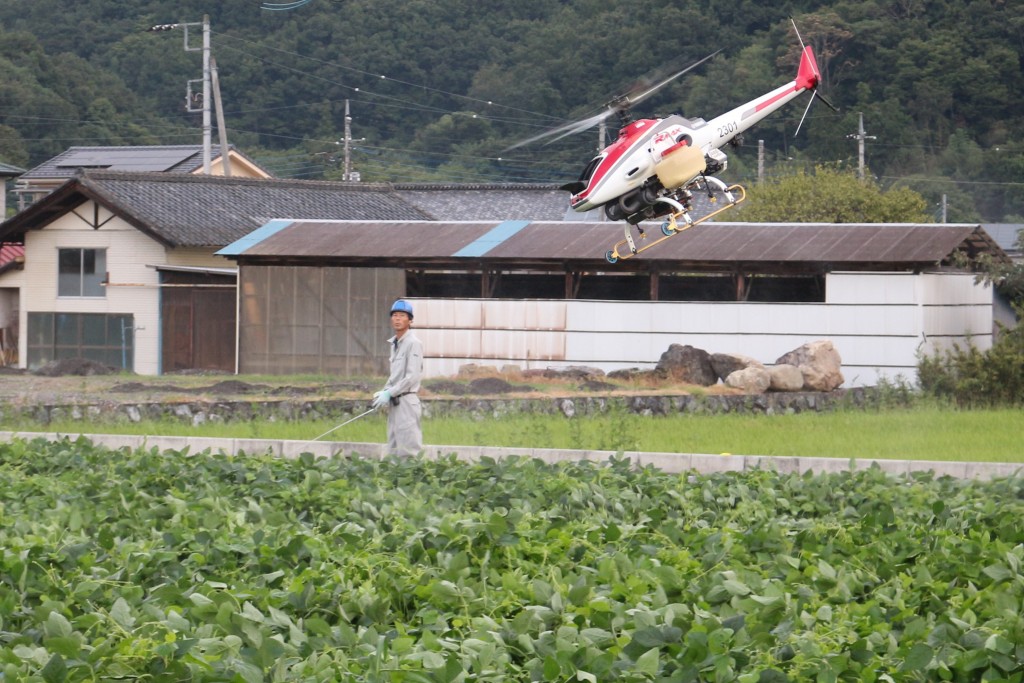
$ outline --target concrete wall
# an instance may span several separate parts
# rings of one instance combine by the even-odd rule
[[[624,368],[652,369],[670,344],[687,344],[714,353],[739,353],[770,364],[783,354],[807,342],[829,338],[840,352],[847,387],[876,385],[880,377],[916,382],[917,354],[971,341],[981,349],[990,347],[992,338],[992,291],[986,284],[975,284],[972,274],[834,273],[826,277],[826,303],[678,302],[637,302],[553,300],[508,301],[469,299],[445,300],[414,300],[416,329],[425,346],[425,375],[453,376],[462,364],[517,365],[524,369],[586,365],[609,371]]]

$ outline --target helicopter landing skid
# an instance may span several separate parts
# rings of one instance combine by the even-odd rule
[[[615,244],[611,250],[607,251],[605,257],[609,263],[614,264],[621,260],[629,259],[657,245],[676,234],[700,224],[722,213],[744,201],[746,197],[745,189],[739,185],[727,186],[716,178],[707,177],[704,182],[720,191],[726,199],[726,204],[697,219],[693,219],[682,205],[669,198],[660,198],[658,201],[668,204],[673,208],[673,212],[661,224],[661,236],[648,243],[638,246],[631,230],[632,226],[627,223],[624,228],[624,238]],[[637,225],[640,241],[647,241],[647,233]],[[711,201],[716,202],[718,198],[711,194]]]

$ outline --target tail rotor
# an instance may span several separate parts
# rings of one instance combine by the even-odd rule
[[[819,87],[821,83],[821,75],[811,47],[805,45],[794,20],[790,18],[801,48],[801,59],[795,83],[799,87],[810,91],[812,95],[808,102],[793,137],[797,137],[815,99],[821,101],[834,112],[840,111],[819,92]]]

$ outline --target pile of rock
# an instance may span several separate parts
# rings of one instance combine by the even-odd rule
[[[650,379],[652,386],[662,382],[708,386],[721,382],[746,394],[759,394],[767,392],[832,392],[844,383],[839,354],[828,339],[805,344],[783,355],[769,366],[753,358],[739,354],[711,353],[689,345],[673,344],[664,352],[653,370],[625,369],[607,373],[608,378],[633,380]],[[517,366],[496,367],[467,364],[459,368],[458,379],[471,379],[481,391],[486,380],[494,384],[496,376],[526,380],[537,378],[573,380],[590,390],[612,389],[616,386],[603,381],[605,374],[602,370],[584,366],[523,370]],[[438,385],[427,383],[427,388],[444,393],[466,393],[462,391],[446,391]],[[473,393],[504,393],[498,389]],[[516,389],[513,385],[508,385],[507,392]]]
[[[835,390],[845,381],[841,371],[841,358],[830,340],[820,340],[805,344],[781,356],[770,367],[748,356],[734,354],[712,353],[688,345],[672,344],[662,355],[653,372],[682,383],[710,386],[720,381],[745,393],[763,393],[767,391],[808,391],[827,392]]]

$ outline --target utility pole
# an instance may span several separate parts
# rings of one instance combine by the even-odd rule
[[[764,178],[765,148],[763,139],[758,139],[758,170],[757,172],[758,184],[763,184]]]
[[[849,134],[845,137],[849,139],[856,139],[858,142],[858,175],[859,179],[863,180],[865,171],[865,140],[870,139],[872,140],[877,139],[876,136],[867,136],[864,127],[863,118],[863,114],[859,113],[859,126],[857,134]]]
[[[189,80],[187,84],[186,105],[186,110],[191,113],[202,111],[203,117],[203,165],[205,175],[211,175],[212,126],[211,121],[211,104],[210,25],[208,15],[204,15],[202,22],[165,24],[152,26],[148,31],[152,32],[172,30],[180,27],[184,29],[184,49],[188,52],[201,50],[203,54],[202,100],[200,109],[194,106],[195,97],[192,93],[192,85],[197,79]],[[189,26],[202,26],[202,48],[191,47],[189,43]]]
[[[345,99],[345,106],[343,152],[343,173],[342,180],[356,182],[360,181],[360,173],[352,171],[351,165],[350,148],[350,143],[353,142],[365,140],[365,138],[361,138],[356,140],[351,137],[351,120],[349,109],[349,100]]]
[[[210,60],[211,68],[211,79],[216,109],[216,114],[219,140],[221,151],[221,163],[223,176],[227,177],[231,177],[230,159],[225,122],[217,69],[215,59],[211,56]]]

